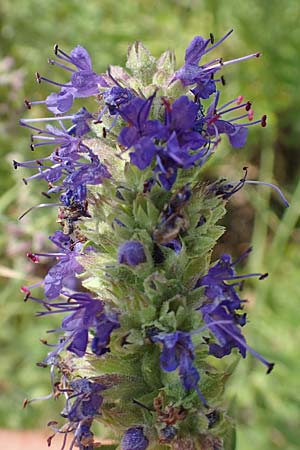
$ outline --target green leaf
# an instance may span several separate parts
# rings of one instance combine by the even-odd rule
[[[145,86],[151,83],[153,76],[155,72],[155,64],[156,60],[144,46],[141,42],[137,41],[129,47],[127,60],[126,67],[130,69],[135,77],[141,81],[144,86]]]

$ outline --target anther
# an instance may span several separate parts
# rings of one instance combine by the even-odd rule
[[[26,99],[25,98],[24,103],[25,107],[29,110],[31,109],[31,105],[32,106],[30,101]]]
[[[36,366],[42,368],[47,368],[48,366],[46,363],[42,362],[38,362],[37,361]]]
[[[261,125],[262,127],[266,127],[267,123],[266,119],[267,121],[267,115],[263,115],[261,119]]]
[[[226,84],[226,82],[224,77],[222,74],[221,78],[221,82],[224,87]]]
[[[26,256],[33,262],[35,263],[39,263],[40,262],[39,257],[34,254],[29,252]]]
[[[254,114],[254,112],[251,108],[248,113],[248,120],[251,121],[253,120]]]
[[[257,56],[257,58],[263,55],[262,54],[261,52],[257,52],[255,55],[256,58]]]
[[[22,407],[25,408],[28,404],[29,403],[27,399],[24,399],[23,404],[22,402]]]
[[[41,81],[41,76],[38,71],[37,73],[36,71],[35,76],[36,80],[40,85]]]
[[[222,66],[224,63],[223,58],[220,58],[219,60],[219,64]]]
[[[49,199],[51,199],[51,196],[47,193],[43,191],[44,192],[41,192],[42,195]]]
[[[23,181],[25,185],[28,185],[28,183],[26,179],[24,178],[22,178],[22,182]]]
[[[48,64],[54,65],[55,63],[56,62],[52,59],[48,58]]]
[[[54,47],[54,52],[56,56],[57,56],[59,48],[58,44],[55,44]]]
[[[245,108],[246,111],[249,111],[251,109],[252,103],[249,101],[247,101]]]
[[[107,134],[106,128],[104,127],[103,126],[102,133],[103,138],[106,138]]]
[[[244,96],[239,96],[237,100],[237,105],[239,105],[243,102]]]
[[[262,274],[259,278],[259,280],[263,280],[269,276],[269,274],[267,273]]]
[[[275,363],[269,363],[269,365],[268,369],[266,373],[268,374],[271,373],[271,372],[273,369],[275,365]]]
[[[214,44],[215,40],[213,33],[210,33],[210,40],[211,44]]]
[[[31,143],[30,146],[31,151],[34,151],[35,149],[35,147],[33,143]]]
[[[52,441],[52,440],[55,436],[55,434],[54,434],[50,436],[49,436],[46,441],[47,441],[48,448],[49,446],[50,448]]]
[[[20,288],[21,292],[22,292],[26,294],[24,298],[24,302],[26,302],[30,296],[31,294],[30,290],[25,286],[23,286]]]
[[[14,169],[17,169],[19,165],[17,161],[13,160],[13,165]]]

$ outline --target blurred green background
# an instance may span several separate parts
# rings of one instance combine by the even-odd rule
[[[35,305],[23,304],[19,286],[37,280],[46,269],[26,261],[23,255],[32,248],[36,251],[47,246],[47,235],[55,224],[55,210],[36,211],[18,224],[17,216],[30,206],[41,202],[40,187],[34,183],[26,189],[12,169],[11,159],[23,160],[31,158],[28,133],[17,125],[18,119],[24,115],[23,98],[42,100],[50,91],[49,86],[35,84],[33,75],[36,71],[62,81],[65,74],[47,65],[47,58],[52,55],[52,47],[55,42],[68,51],[79,43],[90,51],[96,71],[104,71],[109,64],[124,64],[128,44],[140,39],[156,57],[168,47],[175,48],[179,65],[183,60],[185,48],[196,33],[208,36],[212,31],[217,39],[232,27],[236,32],[214,54],[228,59],[261,50],[263,57],[223,69],[227,84],[223,90],[224,101],[241,94],[252,100],[258,117],[263,113],[268,114],[268,128],[253,127],[246,149],[233,150],[224,142],[209,165],[206,176],[216,177],[221,174],[233,180],[240,179],[243,165],[249,165],[250,178],[274,182],[281,186],[292,205],[286,211],[277,197],[265,187],[247,187],[231,201],[227,221],[228,230],[217,251],[230,251],[238,256],[251,242],[254,249],[245,270],[267,271],[271,274],[265,281],[246,285],[245,297],[249,298],[250,320],[247,331],[249,343],[277,365],[272,374],[266,377],[264,368],[250,357],[241,362],[228,390],[228,396],[235,399],[235,409],[238,425],[238,450],[295,450],[300,448],[300,362],[299,354],[300,322],[299,244],[300,236],[300,153],[298,147],[300,140],[299,100],[300,96],[300,0],[249,0],[198,0],[124,0],[120,2],[98,0],[51,0],[0,0],[1,42],[0,67],[0,144],[2,158],[0,167],[1,195],[0,205],[1,237],[0,285],[1,291],[0,339],[0,427],[18,428],[45,427],[45,422],[58,416],[59,406],[53,400],[22,410],[22,399],[48,394],[49,388],[49,371],[36,367],[35,362],[43,359],[46,350],[38,341],[52,325],[45,319],[34,319]],[[35,113],[43,115],[42,108]]]

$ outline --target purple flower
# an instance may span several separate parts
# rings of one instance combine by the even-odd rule
[[[190,333],[179,331],[171,333],[160,333],[150,339],[154,342],[160,342],[164,346],[160,358],[160,365],[163,370],[170,372],[179,368],[179,375],[183,385],[186,390],[195,389],[199,397],[203,404],[207,404],[198,386],[200,376],[193,362],[195,358],[195,352]]]
[[[233,30],[228,31],[218,42],[214,43],[212,38],[206,39],[200,36],[194,37],[186,50],[185,59],[185,64],[176,73],[172,81],[179,80],[185,86],[195,85],[192,91],[198,99],[199,98],[208,99],[216,90],[216,82],[224,81],[222,77],[218,80],[214,80],[214,76],[223,66],[228,65],[255,57],[259,57],[261,53],[255,53],[235,60],[225,61],[225,62],[220,58],[214,59],[206,64],[198,65],[202,57],[221,44],[231,34]],[[209,43],[213,44],[209,48]]]
[[[45,295],[48,300],[52,300],[59,296],[64,286],[65,282],[67,283],[71,277],[82,272],[84,267],[77,261],[76,257],[79,256],[83,244],[74,242],[72,238],[61,231],[56,231],[49,239],[53,242],[60,251],[59,252],[45,253],[28,253],[27,255],[34,263],[39,262],[40,257],[54,257],[58,259],[58,263],[51,268],[45,276],[44,281],[32,286],[24,287],[23,290],[29,293],[31,288],[44,284]]]
[[[141,138],[156,139],[163,139],[166,135],[166,130],[162,123],[158,120],[148,120],[149,113],[155,96],[155,94],[145,100],[135,96],[131,101],[119,108],[119,113],[121,116],[129,125],[123,128],[120,133],[118,139],[120,144],[128,149],[137,144]]]
[[[77,379],[70,382],[70,388],[74,391],[69,398],[69,400],[76,398],[72,405],[68,402],[62,415],[68,418],[70,422],[79,422],[90,418],[94,418],[95,416],[100,414],[99,410],[103,401],[103,398],[100,393],[106,388],[100,384],[92,382],[85,378]]]
[[[45,101],[27,101],[26,103],[29,108],[33,105],[44,103],[50,111],[56,114],[66,113],[71,107],[75,98],[89,97],[99,94],[99,86],[108,87],[108,85],[103,77],[94,72],[93,71],[90,57],[87,51],[79,45],[71,51],[69,55],[63,51],[57,46],[55,46],[55,53],[58,59],[64,62],[64,63],[51,59],[49,62],[62,68],[71,74],[70,81],[64,84],[58,83],[40,75],[39,73],[35,74],[38,82],[45,81],[61,88],[60,92],[50,94]]]
[[[70,450],[74,445],[81,450],[94,450],[94,435],[90,429],[95,417],[101,414],[100,409],[103,401],[102,392],[106,387],[98,383],[89,380],[85,378],[79,378],[69,381],[63,373],[62,377],[67,387],[61,391],[65,394],[66,400],[66,404],[60,415],[68,420],[68,423],[59,429],[56,426],[57,422],[49,422],[48,426],[50,426],[55,433],[47,439],[48,445],[50,447],[53,437],[58,433],[64,436],[63,447],[64,449],[68,433],[73,432],[74,434]],[[60,387],[57,391],[60,392]]]
[[[36,299],[30,296],[29,298],[45,306],[47,310],[38,313],[38,317],[51,314],[64,313],[68,314],[62,321],[61,327],[57,330],[51,330],[52,332],[61,331],[65,332],[65,336],[58,344],[55,351],[50,354],[52,356],[61,352],[64,348],[80,357],[85,355],[89,340],[89,333],[92,329],[94,336],[91,343],[91,348],[92,352],[99,356],[109,351],[108,347],[110,340],[111,333],[120,326],[116,313],[104,311],[104,303],[98,299],[93,298],[89,293],[76,293],[72,294],[62,291],[62,294],[69,299],[66,301],[59,301],[49,304],[48,302]]]
[[[118,262],[121,264],[125,264],[131,266],[136,266],[142,263],[146,262],[146,257],[144,249],[142,243],[138,241],[133,240],[131,241],[127,241],[120,246],[118,250]]]
[[[82,265],[77,261],[76,257],[79,256],[82,245],[81,243],[75,244],[72,239],[61,231],[58,231],[48,238],[62,251],[60,253],[50,254],[43,254],[43,256],[56,256],[60,261],[50,269],[44,279],[45,296],[50,300],[51,300],[59,296],[63,287],[65,279],[70,277],[83,271]],[[42,254],[38,254],[39,257]]]
[[[108,351],[108,345],[110,341],[110,336],[113,330],[119,328],[120,324],[117,317],[117,314],[113,313],[106,313],[101,315],[97,321],[95,335],[92,340],[91,345],[92,352],[98,356],[100,356]]]
[[[135,427],[134,427],[127,429],[123,435],[121,442],[121,450],[144,450],[148,447],[149,443],[148,439],[145,435],[143,429],[143,427],[139,426]]]
[[[134,97],[133,93],[128,89],[123,88],[119,86],[113,86],[112,88],[108,89],[103,93],[103,97],[104,101],[108,108],[110,115],[117,115],[122,108],[131,101]]]
[[[247,350],[268,367],[268,374],[272,369],[274,364],[267,361],[259,354],[254,350],[248,346],[240,328],[246,324],[246,313],[240,313],[243,309],[243,305],[244,301],[240,299],[236,291],[236,287],[239,287],[242,279],[253,277],[265,278],[266,274],[255,273],[239,276],[235,274],[234,265],[249,253],[249,250],[236,261],[232,263],[230,255],[224,254],[216,264],[209,269],[208,273],[199,280],[195,287],[204,286],[206,299],[200,309],[204,321],[217,339],[218,343],[210,343],[209,347],[210,353],[219,358],[224,356],[230,354],[233,348],[238,348],[242,356],[246,357]],[[234,282],[229,284],[228,282]]]

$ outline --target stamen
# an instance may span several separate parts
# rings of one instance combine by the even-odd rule
[[[24,219],[23,218],[23,217],[33,210],[36,209],[40,208],[56,206],[60,206],[60,207],[64,206],[63,204],[59,203],[52,203],[50,204],[40,204],[32,207],[27,210],[20,216],[19,216],[18,220]],[[28,182],[24,179],[23,179],[26,185],[27,183]]]
[[[233,30],[232,28],[230,31],[225,34],[222,38],[215,43],[202,54],[205,54],[212,50],[218,46],[232,34]],[[210,34],[210,38],[212,35],[213,34]],[[212,42],[211,42],[212,44],[214,43]]]
[[[223,62],[222,58],[221,58],[219,63],[209,67],[209,69],[204,69],[204,71],[207,71],[216,68],[220,68],[223,66],[225,66],[248,60],[256,57],[257,58],[261,56],[261,53],[258,52],[258,53],[251,54],[249,55],[231,60]]]
[[[269,374],[273,369],[275,364],[268,361],[264,358],[257,352],[245,342],[237,336],[224,326],[222,324],[218,325],[222,330],[228,334],[237,342],[265,365],[267,366],[267,374]]]
[[[61,63],[59,63],[59,62],[49,58],[48,61],[49,64],[58,66],[64,69],[73,73],[76,72],[75,70]]]
[[[253,184],[262,185],[270,187],[275,190],[279,195],[281,198],[283,202],[286,207],[289,207],[289,204],[281,190],[280,191],[279,187],[271,183],[264,182],[260,181],[249,180],[245,180],[245,183],[249,184]]]
[[[35,77],[36,75],[36,80],[40,85],[42,81],[45,81],[49,83],[60,87],[64,87],[71,88],[71,85],[69,84],[64,84],[53,81],[47,78],[40,75],[39,72],[36,72]]]
[[[51,117],[39,118],[21,119],[19,122],[21,126],[28,126],[25,124],[32,122],[43,122],[54,121],[67,120],[71,120],[75,117],[72,115],[68,115],[70,116],[57,116]],[[47,132],[46,130],[37,130],[44,133],[48,133]],[[48,132],[50,134],[52,133],[50,133]]]

